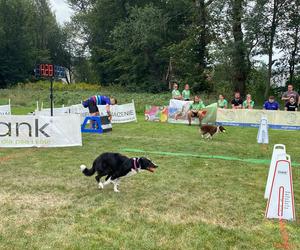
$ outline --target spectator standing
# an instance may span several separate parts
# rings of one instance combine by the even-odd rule
[[[253,109],[254,105],[254,100],[253,102],[252,98],[250,94],[247,94],[246,99],[243,103],[243,109]]]
[[[242,109],[243,100],[242,99],[240,95],[240,92],[235,92],[234,97],[234,98],[231,102],[233,110],[234,109]]]
[[[277,101],[275,101],[275,97],[274,96],[270,96],[268,100],[268,101],[265,102],[263,106],[263,109],[268,110],[279,110],[279,105]]]
[[[174,99],[181,100],[182,98],[182,97],[179,90],[178,89],[178,84],[176,83],[174,83],[173,88],[172,95],[172,99]]]
[[[288,89],[287,91],[283,93],[282,98],[283,102],[284,100],[286,104],[288,101],[289,103],[290,97],[294,97],[295,102],[298,104],[300,104],[300,100],[299,95],[296,91],[293,90],[293,85],[291,84],[288,85]]]
[[[185,84],[185,87],[183,91],[182,92],[182,97],[184,101],[189,101],[190,99],[190,95],[189,84]]]

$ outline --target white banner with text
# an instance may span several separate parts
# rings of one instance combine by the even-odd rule
[[[78,146],[82,146],[81,127],[80,115],[56,116],[45,116],[19,115],[17,116],[0,116],[0,147],[59,147]]]
[[[110,112],[112,116],[111,124],[112,123],[125,123],[130,122],[137,121],[135,107],[134,102],[131,103],[119,105],[111,105],[110,108]],[[98,105],[100,116],[107,116],[106,105]]]

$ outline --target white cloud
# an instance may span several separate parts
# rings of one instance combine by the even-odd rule
[[[56,16],[57,21],[61,24],[62,24],[65,22],[69,21],[72,14],[72,11],[68,5],[66,0],[50,0],[50,5],[52,9]]]

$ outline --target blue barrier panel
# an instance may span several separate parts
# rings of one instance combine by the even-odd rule
[[[81,132],[84,133],[99,133],[99,134],[103,133],[102,125],[101,120],[99,116],[87,116],[84,121],[82,125],[81,126]],[[87,126],[88,121],[91,121],[92,125],[92,128],[85,128],[86,124]]]

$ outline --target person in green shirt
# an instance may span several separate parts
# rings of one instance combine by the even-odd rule
[[[227,101],[221,93],[219,96],[219,98],[217,104],[218,108],[222,108],[226,109],[228,107],[228,103]]]
[[[250,94],[247,94],[246,99],[243,103],[243,109],[253,109],[254,105],[254,101],[252,99]]]
[[[193,103],[190,105],[188,113],[188,118],[189,126],[191,125],[191,121],[193,117],[198,117],[199,121],[199,124],[201,124],[201,122],[206,112],[202,111],[203,108],[205,108],[205,106],[203,102],[200,98],[199,96],[195,96],[194,99]]]
[[[190,85],[186,84],[184,90],[182,92],[182,97],[184,101],[189,101],[190,99],[190,93],[189,86]]]
[[[179,90],[178,89],[178,84],[174,83],[173,88],[172,95],[172,99],[174,99],[181,100],[182,98],[182,97]]]

